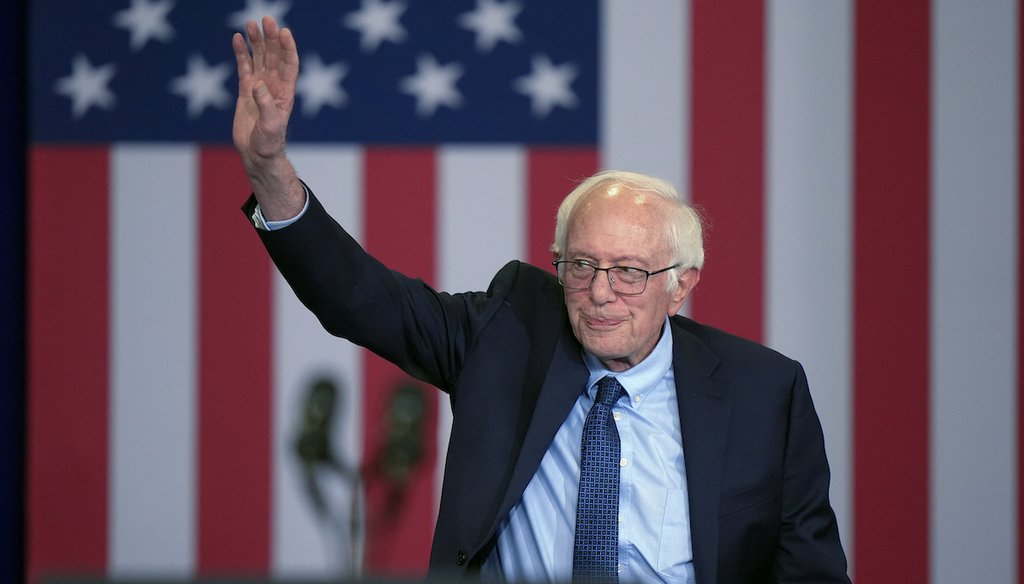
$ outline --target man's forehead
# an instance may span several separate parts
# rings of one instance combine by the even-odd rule
[[[567,234],[570,238],[581,222],[585,222],[589,228],[595,224],[614,223],[626,220],[634,225],[638,230],[658,229],[665,225],[666,210],[658,206],[658,198],[647,193],[633,191],[621,185],[613,184],[586,194],[572,214],[567,226]]]
[[[632,203],[638,205],[643,205],[651,201],[652,198],[647,191],[616,182],[608,182],[610,183],[600,185],[584,195],[582,202],[584,205],[588,204],[593,205],[601,202],[626,203]]]
[[[653,229],[639,230],[637,236],[618,237],[614,230],[606,231],[601,226],[606,221],[611,222],[618,218],[613,213],[594,220],[587,218],[587,228],[574,230],[571,226],[567,234],[565,257],[573,259],[585,259],[603,263],[612,263],[618,265],[630,265],[643,268],[661,262],[672,255],[665,231],[657,229],[657,223],[652,224]]]

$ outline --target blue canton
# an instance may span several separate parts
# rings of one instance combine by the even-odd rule
[[[400,0],[210,0],[202,3],[179,0],[137,0],[99,3],[38,0],[29,3],[31,129],[34,142],[78,143],[156,141],[229,143],[237,79],[229,38],[249,20],[268,14],[295,32],[301,59],[295,110],[289,125],[289,142],[343,142],[381,145],[470,143],[595,145],[598,138],[599,11],[585,0],[542,2],[463,0],[435,3]]]

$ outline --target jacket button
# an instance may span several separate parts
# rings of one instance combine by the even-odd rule
[[[456,562],[458,566],[464,565],[467,559],[465,552],[461,550],[459,550],[456,555]]]

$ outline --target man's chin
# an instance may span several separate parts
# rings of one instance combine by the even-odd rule
[[[588,331],[588,333],[580,337],[581,343],[586,351],[602,359],[607,357],[618,356],[620,347],[618,343],[604,335]]]
[[[627,358],[619,345],[615,343],[611,343],[603,342],[599,339],[588,339],[588,342],[582,342],[583,348],[590,354],[605,363],[612,362],[626,362]]]

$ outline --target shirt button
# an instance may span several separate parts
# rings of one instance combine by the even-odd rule
[[[613,415],[614,420],[617,422],[621,420],[621,413],[619,412],[614,412]]]
[[[640,403],[641,399],[641,396],[638,395],[633,398],[634,403]]]
[[[621,573],[622,569],[622,563],[616,565],[616,567],[617,573]]]
[[[625,458],[620,458],[620,459],[619,463],[621,467],[623,467],[627,466],[628,462],[629,461]]]

